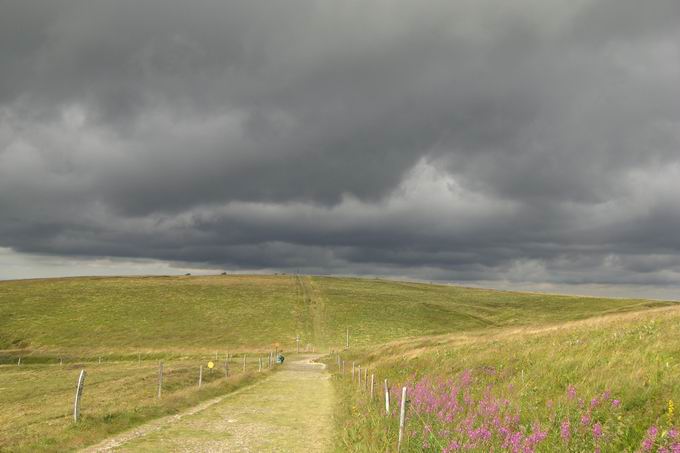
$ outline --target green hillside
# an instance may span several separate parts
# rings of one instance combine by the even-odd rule
[[[134,353],[140,351],[200,351],[250,349],[257,348],[267,350],[275,343],[290,348],[299,334],[303,345],[310,343],[323,348],[344,346],[346,328],[350,328],[352,346],[375,344],[404,337],[466,331],[507,326],[536,325],[579,319],[602,314],[637,310],[666,305],[662,302],[573,297],[517,293],[379,280],[282,275],[276,276],[148,277],[144,278],[73,278],[0,282],[0,350],[23,349],[46,353]]]
[[[409,433],[404,452],[438,452],[455,443],[469,446],[471,451],[513,451],[503,446],[503,430],[516,434],[521,451],[535,451],[526,445],[533,433],[542,432],[546,437],[533,447],[539,452],[635,452],[639,451],[670,452],[680,450],[680,418],[674,409],[680,401],[680,306],[602,317],[541,327],[507,328],[488,333],[456,334],[405,340],[341,353],[342,360],[368,368],[380,384],[385,378],[392,384],[392,401],[398,401],[401,385],[410,386],[413,406],[408,416]],[[350,378],[349,364],[344,375],[336,374],[336,385],[344,403],[338,410],[338,451],[393,451],[397,441],[398,418],[394,408],[392,417],[385,417],[381,388],[374,400]],[[450,427],[466,426],[467,420],[474,420],[474,428],[488,433],[489,439],[474,438],[475,430],[456,431]],[[444,415],[449,403],[459,410],[448,419]],[[328,362],[332,370],[339,373],[333,358]]]
[[[0,282],[0,451],[68,451],[83,447],[115,433],[266,377],[269,371],[260,373],[260,362],[275,347],[291,352],[298,334],[303,347],[311,343],[318,351],[344,348],[346,329],[350,328],[351,348],[344,356],[370,365],[379,373],[396,381],[414,373],[455,374],[467,367],[508,369],[507,382],[516,383],[521,369],[528,377],[546,376],[532,385],[526,404],[535,408],[540,394],[555,396],[566,382],[578,384],[590,391],[605,386],[608,364],[608,328],[601,328],[592,342],[587,341],[589,324],[578,331],[561,331],[556,338],[551,332],[564,323],[588,323],[590,317],[663,316],[671,302],[574,297],[518,293],[380,280],[286,275],[199,277],[75,278]],[[656,407],[676,388],[654,375],[666,360],[676,360],[671,350],[677,342],[670,338],[662,355],[655,354],[658,343],[643,344],[632,360],[651,365],[647,381],[636,381],[643,375],[629,359],[613,388],[630,397],[639,420],[653,419],[662,408]],[[340,426],[337,432],[361,446],[382,451],[393,441],[393,431],[385,431],[382,418],[377,425]],[[81,424],[73,425],[70,414],[73,386],[81,368],[89,372]],[[619,358],[635,345],[635,335],[648,335],[648,327],[624,328],[626,342],[616,343]],[[164,360],[167,374],[163,399],[156,398],[158,360]],[[210,360],[215,360],[218,369],[206,375],[206,386],[197,389],[198,368]],[[638,392],[640,382],[654,382],[651,393]],[[633,424],[631,438],[636,440],[643,423]],[[229,377],[224,364],[227,353],[238,355],[229,359]],[[653,402],[648,407],[634,392]],[[349,389],[338,380],[340,393]],[[337,420],[347,416],[342,406]],[[663,328],[673,333],[672,323]],[[244,373],[242,357],[248,358]],[[635,392],[624,391],[629,383]]]

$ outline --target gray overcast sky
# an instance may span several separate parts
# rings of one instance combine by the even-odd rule
[[[0,0],[0,278],[85,274],[173,273],[189,269],[279,271],[395,276],[522,288],[561,289],[670,297],[680,286],[680,2],[676,0],[387,0],[374,1],[334,0],[243,1],[221,0]]]

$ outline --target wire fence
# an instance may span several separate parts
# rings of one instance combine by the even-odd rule
[[[385,440],[389,445],[387,451],[451,452],[456,451],[499,451],[532,453],[538,451],[642,451],[658,453],[680,451],[680,426],[676,421],[673,399],[659,408],[662,414],[636,427],[623,410],[623,402],[607,389],[578,390],[576,385],[568,384],[562,394],[553,394],[545,401],[523,369],[507,370],[502,373],[492,367],[467,368],[456,375],[412,373],[397,385],[383,378],[381,391],[376,390],[380,377],[361,363],[344,361],[340,354],[335,354],[335,370],[360,396],[353,414],[364,405],[368,408],[353,426],[356,442],[358,429],[369,438]],[[384,436],[376,435],[377,430],[384,430]],[[518,381],[516,386],[510,375]]]
[[[189,357],[159,353],[109,354],[83,356],[71,354],[35,355],[6,353],[0,356],[0,365],[13,366],[18,370],[22,370],[66,378],[73,373],[72,381],[75,386],[75,395],[73,399],[73,420],[78,423],[82,413],[87,413],[87,407],[82,401],[97,405],[97,401],[85,397],[88,393],[87,388],[95,385],[97,395],[101,394],[107,382],[111,383],[111,391],[120,391],[121,381],[125,381],[124,388],[137,388],[139,397],[148,398],[152,395],[159,400],[176,392],[194,387],[198,389],[205,385],[250,373],[259,373],[268,371],[276,366],[279,351],[253,352],[201,354]],[[143,392],[142,386],[147,386],[148,392]]]

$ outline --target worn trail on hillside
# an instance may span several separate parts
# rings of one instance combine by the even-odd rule
[[[333,389],[324,365],[312,362],[314,356],[307,357],[289,364],[262,382],[235,393],[198,411],[191,411],[179,419],[168,418],[167,423],[147,430],[142,427],[115,437],[87,451],[98,451],[144,452],[151,451],[214,452],[321,452],[331,450]]]
[[[310,324],[310,332],[311,338],[303,343],[311,343],[315,346],[321,346],[326,338],[325,332],[326,328],[326,312],[325,300],[319,288],[313,282],[312,278],[308,276],[304,276],[297,275],[296,279],[300,293],[302,303],[306,311],[305,318]]]

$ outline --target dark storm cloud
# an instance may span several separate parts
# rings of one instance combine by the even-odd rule
[[[673,284],[680,275],[680,206],[680,127],[680,3],[673,0],[485,1],[366,2],[297,0],[282,2],[224,1],[0,1],[0,245],[17,251],[68,256],[151,258],[235,269],[298,269],[310,272],[379,273],[441,279]]]

